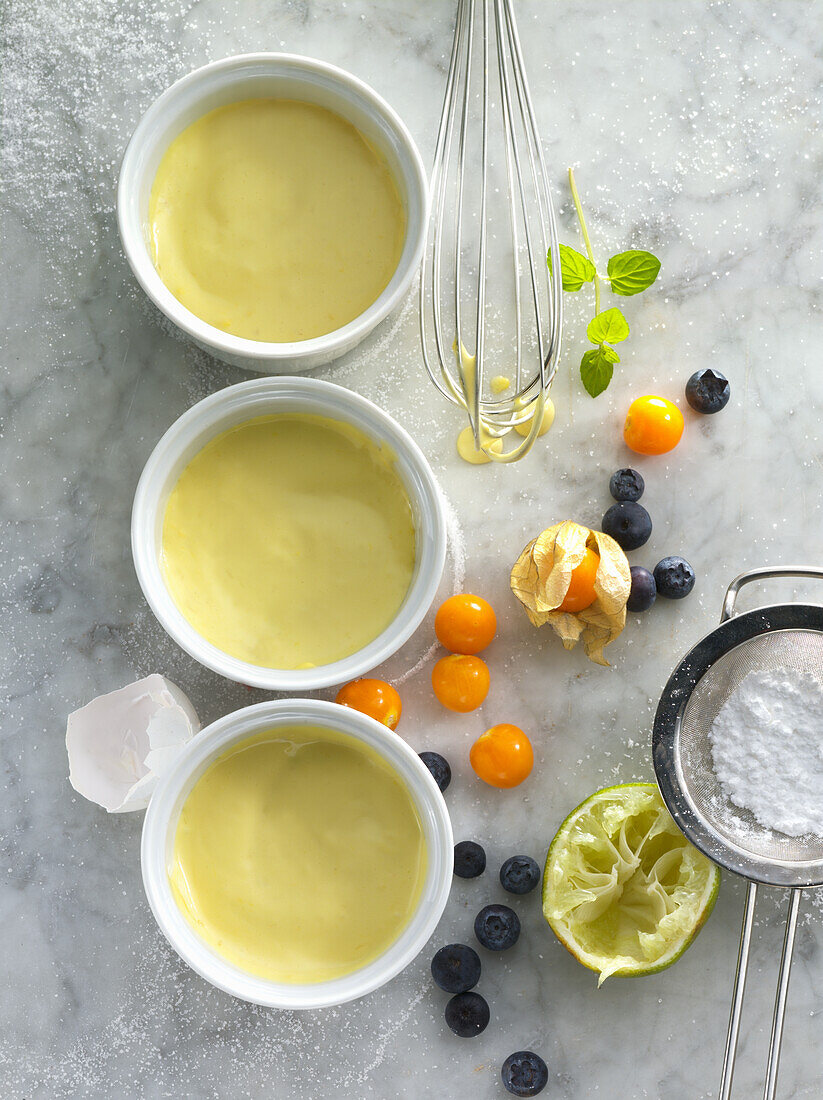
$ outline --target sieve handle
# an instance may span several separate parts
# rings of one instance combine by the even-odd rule
[[[790,891],[790,898],[781,957],[771,1033],[764,1093],[764,1100],[775,1100],[785,1014],[796,931],[802,888],[795,888]],[[757,891],[757,884],[749,881],[747,891],[734,986],[733,997],[726,1042],[718,1100],[730,1100],[751,941]]]
[[[746,898],[737,962],[731,1011],[729,1021],[718,1100],[729,1100],[731,1092],[745,988],[754,918],[757,889],[756,883],[748,882]]]
[[[781,959],[770,1042],[767,1074],[764,1095],[764,1100],[774,1100],[776,1093],[778,1068],[781,1049],[783,1027],[800,901],[802,892],[799,887],[791,890]]]
[[[767,567],[750,570],[741,574],[734,579],[728,587],[724,601],[721,617],[721,623],[735,615],[736,598],[741,588],[753,581],[785,577],[819,579],[823,580],[823,568],[798,566],[794,567]]]

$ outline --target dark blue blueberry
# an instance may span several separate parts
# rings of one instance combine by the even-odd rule
[[[631,588],[626,607],[629,612],[643,612],[649,609],[655,602],[657,591],[654,575],[646,568],[639,566],[632,566],[630,570],[631,580]]]
[[[474,992],[464,992],[456,995],[448,1001],[445,1011],[445,1019],[451,1030],[460,1037],[473,1037],[481,1033],[487,1026],[490,1019],[490,1012],[488,1004],[482,996]]]
[[[516,913],[507,906],[499,904],[492,904],[484,907],[475,918],[474,927],[475,934],[480,944],[489,950],[498,951],[505,950],[513,946],[518,940],[520,933],[520,922]]]
[[[538,885],[541,878],[541,874],[538,864],[531,857],[519,855],[510,857],[503,863],[500,872],[500,882],[504,889],[511,893],[520,895],[528,893]]]
[[[644,480],[639,472],[631,468],[623,468],[612,474],[609,485],[611,495],[617,501],[637,502],[644,492],[645,485]]]
[[[604,514],[601,528],[604,533],[611,536],[624,551],[636,549],[647,542],[652,532],[652,521],[646,509],[636,502],[624,501],[612,505]]]
[[[461,841],[454,847],[454,874],[462,878],[476,878],[484,872],[486,865],[486,854],[481,845],[472,841]]]
[[[682,599],[690,593],[694,586],[696,577],[693,568],[684,558],[677,556],[669,556],[661,560],[655,567],[654,576],[657,592],[660,596],[669,599]]]
[[[448,944],[436,952],[431,964],[431,970],[434,981],[442,989],[452,994],[463,993],[473,988],[479,980],[481,972],[481,962],[479,956],[472,947],[462,944]]]
[[[504,1086],[512,1094],[518,1097],[533,1097],[542,1092],[548,1082],[548,1069],[546,1064],[540,1056],[531,1051],[517,1051],[509,1056],[502,1065],[501,1075]]]
[[[718,371],[711,369],[703,369],[692,375],[687,382],[685,392],[688,403],[695,411],[705,414],[711,414],[721,411],[727,404],[730,398],[730,384],[724,375]]]
[[[421,759],[431,773],[441,792],[445,792],[451,781],[451,770],[448,761],[441,755],[435,752],[429,751],[424,751],[419,754]]]

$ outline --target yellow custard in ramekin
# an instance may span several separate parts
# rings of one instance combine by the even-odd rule
[[[369,964],[395,942],[416,911],[427,872],[427,851],[420,817],[404,781],[371,746],[332,728],[302,725],[262,731],[230,747],[207,768],[186,797],[176,827],[169,874],[174,899],[188,921],[208,947],[241,969],[269,981],[304,984],[333,980]]]
[[[203,638],[234,658],[270,669],[297,669],[329,664],[355,653],[378,637],[395,618],[408,592],[415,568],[416,534],[409,497],[394,464],[394,455],[351,425],[318,414],[280,413],[250,419],[215,436],[189,461],[169,494],[162,526],[161,565],[164,583],[181,613]]]
[[[396,183],[384,159],[353,124],[324,106],[290,99],[254,98],[219,106],[190,124],[172,141],[161,160],[151,190],[148,212],[152,261],[162,281],[180,303],[205,322],[228,333],[251,340],[269,342],[302,342],[337,330],[362,314],[381,295],[398,266],[405,238],[406,218]]]

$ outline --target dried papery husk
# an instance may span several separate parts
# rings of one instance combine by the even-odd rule
[[[549,623],[569,650],[582,639],[586,653],[594,663],[609,665],[603,655],[604,648],[620,634],[625,624],[627,602],[631,585],[629,565],[622,548],[609,536],[568,520],[545,530],[525,547],[512,569],[510,580],[512,590],[523,605],[532,623],[538,627]],[[576,613],[557,611],[566,596],[573,571],[582,561],[588,548],[595,551],[600,559],[594,585],[596,599],[588,608]]]

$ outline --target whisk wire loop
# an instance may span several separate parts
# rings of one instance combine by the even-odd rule
[[[528,452],[540,429],[547,392],[556,371],[562,320],[562,291],[556,230],[544,154],[539,136],[511,0],[459,0],[432,172],[432,210],[420,286],[420,330],[425,368],[442,395],[466,412],[476,445],[494,461],[511,462]],[[518,446],[504,454],[485,449],[489,441],[528,421],[530,429]],[[495,389],[489,385],[487,363],[500,362],[495,374],[514,377]],[[515,332],[499,333],[497,320],[513,315]],[[497,230],[504,219],[508,228],[502,236]],[[524,301],[530,293],[532,302],[524,313]]]

